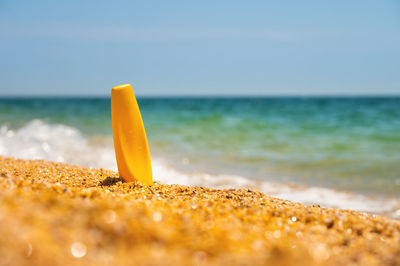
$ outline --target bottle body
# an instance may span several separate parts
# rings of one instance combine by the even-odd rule
[[[125,181],[130,182],[134,180],[138,180],[145,185],[152,185],[152,171],[150,155],[146,134],[139,108],[131,84],[126,84],[112,88],[111,95],[111,109],[113,136],[115,152],[119,174]]]

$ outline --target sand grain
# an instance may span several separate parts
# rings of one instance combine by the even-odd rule
[[[378,265],[400,265],[400,222],[388,218],[361,213],[308,206],[270,197],[254,190],[221,190],[173,185],[154,184],[150,187],[144,187],[137,183],[123,183],[115,172],[99,169],[90,169],[58,163],[22,160],[0,157],[0,265],[210,265],[338,265],[343,264]]]

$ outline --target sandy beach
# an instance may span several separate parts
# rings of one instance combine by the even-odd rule
[[[20,160],[0,156],[0,265],[192,265],[337,265],[342,264],[377,265],[400,265],[400,222],[389,218],[350,211],[330,209],[305,205],[270,197],[260,192],[246,189],[217,190],[200,187],[155,184],[147,188],[137,183],[124,183],[116,172],[100,169],[89,169],[65,164],[33,160]]]

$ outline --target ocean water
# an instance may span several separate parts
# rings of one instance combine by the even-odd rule
[[[214,187],[253,187],[271,195],[308,204],[319,204],[323,206],[364,211],[400,218],[400,98],[386,98],[139,98],[138,100],[149,141],[153,165],[154,179],[161,182]],[[109,98],[87,98],[47,99],[0,99],[0,154],[22,158],[33,158],[64,162],[91,167],[99,167],[116,170],[112,139]]]

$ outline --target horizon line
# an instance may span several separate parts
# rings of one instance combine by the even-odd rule
[[[400,93],[388,93],[372,94],[366,93],[368,94],[167,94],[134,94],[138,98],[379,98],[395,98],[400,97]],[[23,95],[17,94],[13,95],[0,95],[0,99],[46,99],[69,98],[109,98],[112,96],[109,94],[101,95],[97,94],[91,95],[68,94],[60,95],[55,94],[53,95],[38,94],[28,95]]]

